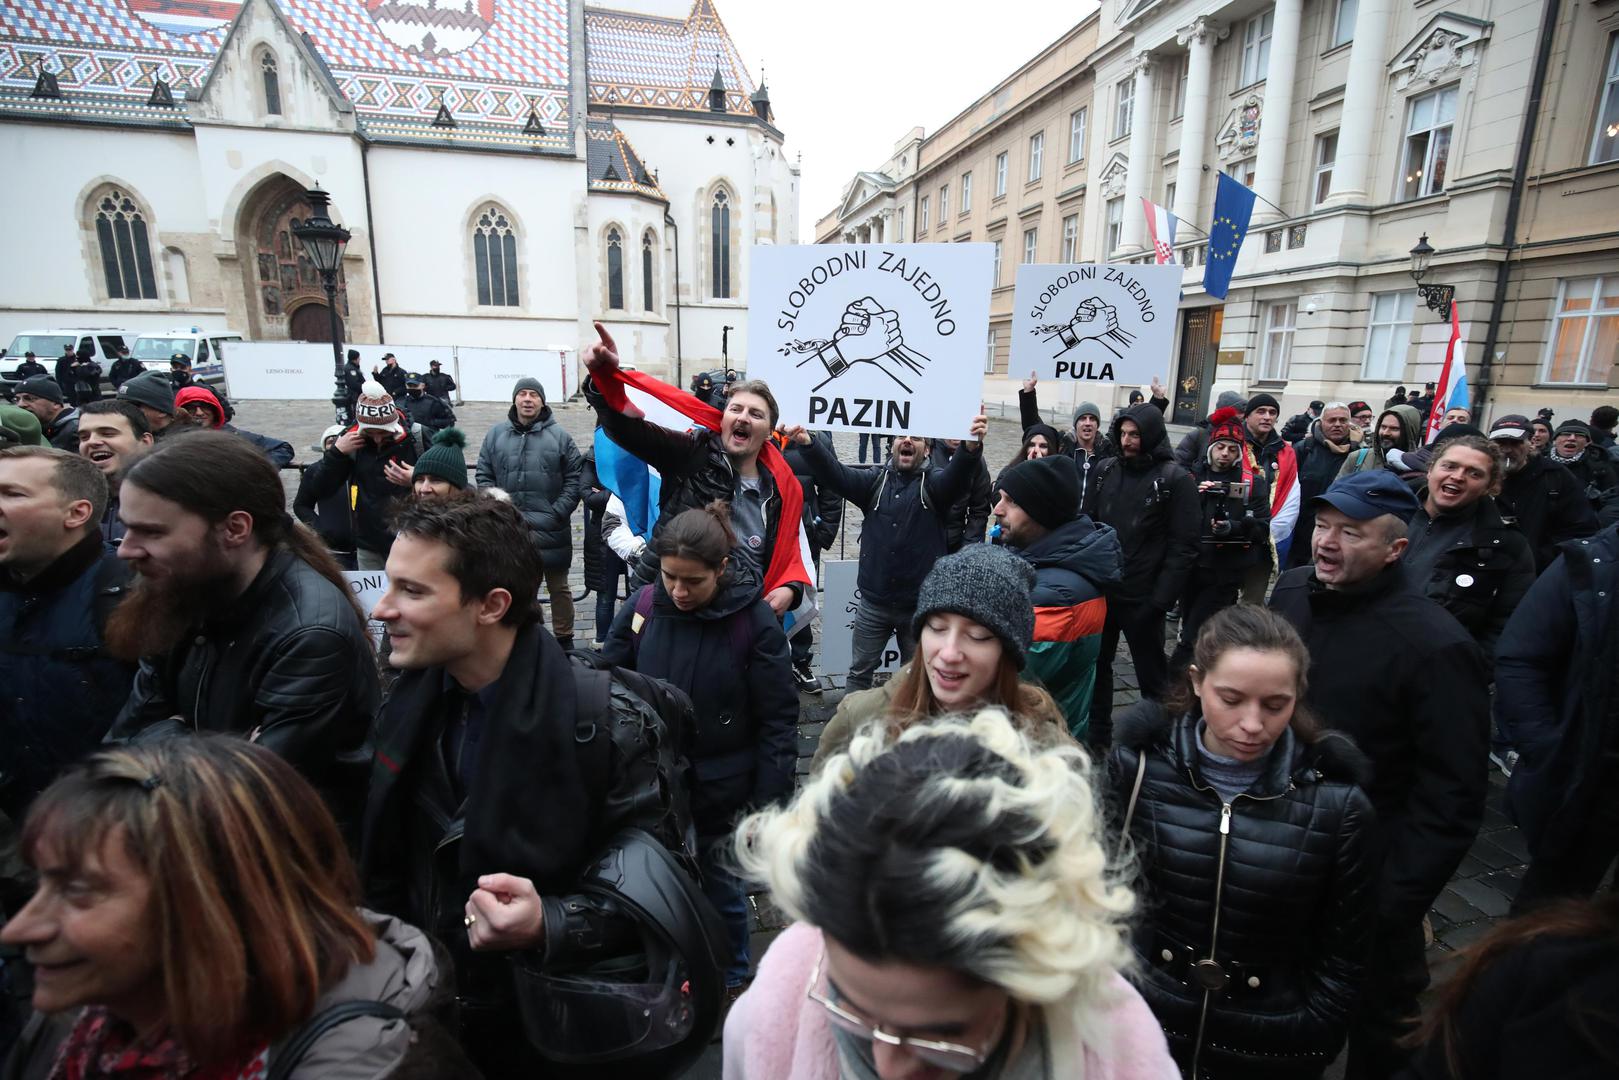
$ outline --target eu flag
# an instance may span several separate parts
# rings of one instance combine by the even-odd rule
[[[1256,196],[1250,189],[1221,172],[1218,176],[1217,194],[1214,205],[1214,220],[1209,230],[1207,257],[1203,285],[1208,294],[1223,300],[1227,296],[1236,259],[1247,232]]]

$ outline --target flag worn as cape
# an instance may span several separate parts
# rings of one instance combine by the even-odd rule
[[[769,592],[790,582],[813,583],[798,545],[792,541],[802,525],[802,489],[793,470],[780,451],[767,439],[758,461],[770,473],[783,503],[776,538],[764,576],[764,593]],[[629,401],[625,386],[633,387],[650,395],[701,425],[715,432],[720,430],[721,412],[690,394],[641,372],[616,368],[611,371],[592,374],[595,384],[610,408],[625,415],[640,417],[642,412]]]

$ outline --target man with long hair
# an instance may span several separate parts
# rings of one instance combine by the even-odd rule
[[[379,704],[379,677],[364,619],[331,556],[314,534],[296,523],[285,510],[285,493],[275,469],[256,446],[225,432],[194,431],[165,443],[129,467],[120,486],[120,511],[126,531],[118,554],[138,572],[138,583],[110,617],[106,640],[114,655],[141,662],[134,688],[109,737],[137,740],[201,731],[234,733],[261,743],[287,759],[319,789],[346,830],[356,827],[369,762],[368,733]]]

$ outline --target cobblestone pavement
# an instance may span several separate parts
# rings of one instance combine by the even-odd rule
[[[1445,976],[1444,956],[1481,938],[1507,911],[1526,867],[1527,853],[1523,839],[1504,813],[1505,782],[1499,773],[1492,771],[1487,807],[1480,833],[1457,873],[1435,903],[1428,917],[1435,935],[1428,956],[1437,981]],[[317,403],[249,401],[236,403],[238,427],[287,439],[296,447],[298,462],[314,461],[321,432],[331,423],[330,406]],[[805,773],[821,732],[843,696],[834,686],[819,696],[803,696],[799,733],[799,772]],[[1013,458],[1021,436],[1015,419],[991,418],[985,454],[993,476]],[[469,463],[488,429],[506,416],[506,408],[481,402],[456,409],[460,425],[467,435]],[[760,958],[784,921],[763,897],[755,897],[754,960]],[[593,429],[593,412],[580,401],[554,407],[559,422],[583,445]],[[1115,706],[1122,708],[1138,701],[1137,683],[1125,648],[1115,666]],[[847,506],[843,534],[829,557],[857,559],[860,511]],[[686,1074],[687,1080],[709,1080],[720,1077],[720,1056],[717,1044]],[[595,605],[588,599],[576,607],[576,638],[587,643],[595,634]],[[857,437],[839,434],[834,442],[843,461],[857,462]],[[574,559],[571,576],[576,597],[583,592],[582,560]],[[291,499],[299,474],[288,469],[283,475]],[[582,541],[582,517],[575,513],[575,550]],[[1328,1080],[1341,1076],[1342,1061],[1327,1072]]]

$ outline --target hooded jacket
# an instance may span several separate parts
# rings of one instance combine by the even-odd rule
[[[1347,476],[1355,473],[1388,467],[1386,452],[1381,445],[1378,433],[1384,417],[1392,413],[1400,423],[1402,433],[1399,445],[1394,448],[1404,452],[1416,450],[1422,445],[1423,420],[1421,414],[1411,405],[1396,405],[1381,412],[1363,438],[1364,445],[1359,449],[1348,454],[1338,475]]]
[[[476,464],[476,481],[478,488],[499,487],[505,490],[530,527],[531,535],[547,570],[569,567],[572,557],[571,515],[580,502],[583,461],[573,438],[557,423],[549,406],[543,404],[533,424],[520,423],[513,403],[506,422],[493,426],[484,438]]]
[[[1531,453],[1522,468],[1505,474],[1501,492],[1496,499],[1504,520],[1519,529],[1529,542],[1535,557],[1537,572],[1544,572],[1551,564],[1560,545],[1568,541],[1594,535],[1599,527],[1582,485],[1570,471],[1546,456]]]
[[[1417,493],[1422,505],[1408,525],[1409,546],[1403,556],[1413,587],[1448,610],[1478,642],[1487,663],[1493,658],[1496,642],[1515,608],[1535,580],[1534,558],[1528,542],[1518,530],[1504,524],[1493,499],[1487,495],[1459,512],[1431,518],[1426,507],[1428,490],[1426,485]]]
[[[1027,672],[1040,680],[1062,709],[1071,735],[1083,742],[1088,725],[1095,673],[1107,611],[1103,590],[1120,580],[1121,558],[1117,535],[1112,528],[1079,516],[1025,548],[1010,548],[1034,566],[1036,578],[1031,594],[1035,617],[1034,639],[1028,654]]]
[[[1119,429],[1125,418],[1135,422],[1141,434],[1141,453],[1134,457],[1104,458],[1082,505],[1082,512],[1094,521],[1112,526],[1117,535],[1122,557],[1121,581],[1108,591],[1108,599],[1122,603],[1147,605],[1166,612],[1180,597],[1197,556],[1199,531],[1199,504],[1195,485],[1185,469],[1176,464],[1167,440],[1162,411],[1147,404],[1132,407],[1114,421],[1109,435],[1113,445],[1120,446]]]
[[[1311,655],[1308,702],[1329,728],[1349,734],[1372,762],[1373,776],[1365,788],[1378,814],[1376,849],[1382,866],[1377,910],[1383,922],[1408,928],[1417,925],[1467,853],[1482,819],[1487,783],[1490,704],[1483,653],[1454,617],[1411,587],[1399,562],[1355,586],[1335,591],[1319,583],[1312,565],[1291,570],[1280,576],[1268,604],[1297,628]]]
[[[665,680],[687,693],[696,711],[696,738],[689,750],[696,778],[692,792],[693,816],[700,835],[722,835],[739,813],[790,795],[796,769],[798,698],[791,674],[788,642],[773,612],[760,596],[760,581],[744,563],[722,577],[718,592],[706,607],[687,613],[678,609],[660,581],[644,587],[619,610],[601,652],[607,662]],[[652,615],[643,620],[636,609],[645,591],[651,590]]]
[[[1141,964],[1137,985],[1166,1032],[1172,1052],[1185,1069],[1196,1054],[1213,1075],[1259,1078],[1318,1077],[1343,1046],[1365,968],[1375,902],[1374,811],[1363,789],[1371,766],[1348,737],[1330,732],[1307,744],[1285,728],[1250,789],[1226,802],[1202,776],[1196,716],[1173,716],[1162,704],[1142,700],[1118,716],[1114,748],[1106,763],[1107,802],[1117,829],[1126,814],[1143,756],[1146,764],[1128,838],[1140,869],[1144,917],[1133,938]],[[1213,958],[1231,978],[1224,990],[1206,993],[1193,976],[1191,964]]]
[[[350,456],[341,452],[335,444],[305,471],[303,485],[311,501],[322,501],[343,490],[346,481],[355,488],[353,508],[354,538],[359,548],[385,555],[391,547],[395,535],[388,523],[395,501],[409,495],[409,489],[392,483],[385,474],[384,463],[391,460],[404,467],[413,467],[419,454],[418,443],[409,432],[402,429],[379,447],[368,439]]]
[[[276,549],[243,594],[193,627],[169,653],[142,658],[130,695],[107,737],[111,741],[142,741],[207,732],[249,736],[290,763],[320,791],[348,837],[355,835],[370,756],[369,734],[379,706],[380,681],[372,643],[344,590],[289,550]]]
[[[1566,853],[1590,815],[1595,800],[1615,798],[1611,787],[1619,741],[1619,574],[1619,526],[1611,526],[1596,536],[1560,544],[1558,557],[1530,588],[1501,634],[1496,653],[1496,710],[1521,756],[1508,785],[1508,805],[1533,855],[1554,858]]]

